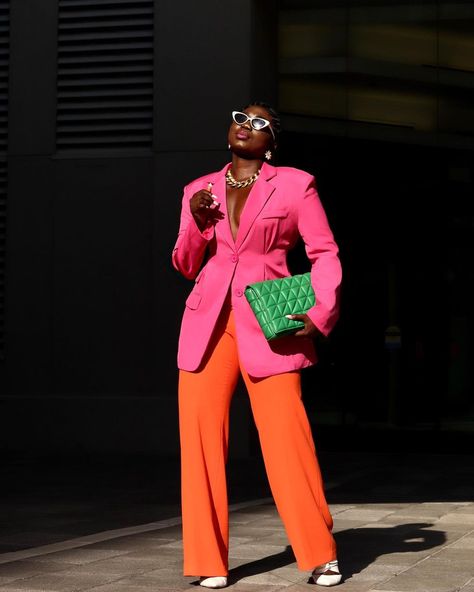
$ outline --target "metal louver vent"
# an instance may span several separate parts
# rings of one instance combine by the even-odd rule
[[[0,360],[5,360],[5,271],[6,237],[7,161],[8,119],[8,91],[9,69],[9,1],[5,0],[0,0]]]
[[[153,71],[153,0],[59,0],[56,148],[58,152],[85,151],[89,154],[94,151],[128,152],[132,149],[150,149],[152,145]]]

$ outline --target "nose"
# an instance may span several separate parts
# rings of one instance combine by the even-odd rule
[[[240,125],[239,123],[240,127],[245,127],[246,129],[251,131],[252,129],[251,123],[249,119],[247,121],[241,124]]]

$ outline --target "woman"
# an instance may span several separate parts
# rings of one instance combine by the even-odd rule
[[[336,556],[336,544],[331,533],[333,522],[326,500],[310,427],[301,397],[300,370],[315,363],[317,359],[312,338],[319,332],[327,337],[338,317],[341,268],[337,247],[316,190],[314,176],[295,168],[271,166],[269,162],[276,151],[280,121],[277,112],[265,102],[253,102],[241,111],[235,111],[227,137],[233,160],[221,170],[201,177],[184,187],[179,235],[172,256],[173,266],[188,279],[195,279],[194,286],[187,299],[181,327],[178,352],[184,575],[200,575],[200,585],[209,588],[226,587],[228,571],[228,512],[225,467],[228,449],[229,406],[240,372],[245,382],[257,428],[270,487],[300,570],[311,570],[314,582],[327,587],[341,582]],[[301,235],[305,244],[317,304],[305,314],[292,316],[305,323],[296,334],[267,342],[244,295],[246,284],[289,275],[286,256]]]

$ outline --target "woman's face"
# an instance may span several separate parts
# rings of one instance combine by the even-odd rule
[[[272,134],[268,126],[260,130],[253,129],[249,120],[241,125],[232,121],[228,135],[228,139],[232,152],[245,158],[251,158],[264,159],[265,151],[274,149],[275,146]],[[257,116],[265,118],[272,124],[272,118],[265,108],[252,105],[242,111],[250,116]]]

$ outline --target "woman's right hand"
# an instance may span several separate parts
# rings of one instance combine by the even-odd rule
[[[202,231],[207,227],[210,222],[213,223],[218,219],[223,219],[223,214],[216,205],[215,199],[210,191],[206,190],[200,190],[192,196],[190,203],[190,210],[200,230]]]

